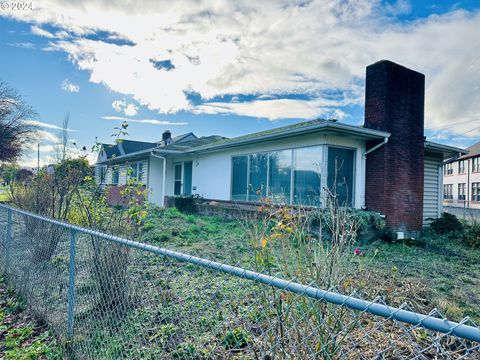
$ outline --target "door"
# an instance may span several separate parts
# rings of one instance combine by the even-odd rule
[[[192,194],[192,162],[192,161],[175,164],[174,173],[174,195],[184,195],[188,196]]]

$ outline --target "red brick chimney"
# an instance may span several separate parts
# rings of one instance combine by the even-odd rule
[[[411,235],[422,229],[424,176],[424,93],[425,75],[386,60],[382,60],[367,67],[366,72],[365,119],[364,127],[384,131],[391,134],[387,144],[367,155],[366,164],[366,205],[367,209],[381,212],[386,215],[386,222],[388,227],[395,231],[403,231]],[[367,143],[367,149],[376,145],[379,141]]]

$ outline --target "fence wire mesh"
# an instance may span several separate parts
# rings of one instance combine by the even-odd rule
[[[326,291],[315,288],[315,284],[304,286],[281,278],[186,255],[70,226],[23,212],[0,206],[0,266],[10,285],[27,300],[31,313],[49,325],[64,344],[64,358],[95,359],[378,359],[480,359],[480,330],[468,317],[459,323],[448,322],[437,309],[426,315],[414,313],[407,304],[397,309],[386,307],[380,297],[369,303],[355,295],[341,296],[333,289]]]

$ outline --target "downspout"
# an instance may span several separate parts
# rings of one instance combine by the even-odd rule
[[[367,155],[371,153],[381,147],[387,144],[388,142],[389,137],[387,135],[382,142],[378,144],[366,151],[365,152],[363,155],[363,158],[366,159]]]
[[[157,155],[153,152],[151,152],[150,156],[163,160],[163,165],[162,184],[162,192],[161,203],[161,207],[164,207],[165,191],[166,172],[166,167],[167,163],[166,162],[166,158],[162,156]]]

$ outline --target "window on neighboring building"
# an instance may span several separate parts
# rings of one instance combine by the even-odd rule
[[[471,200],[474,201],[480,201],[480,182],[473,182],[472,185],[472,193]]]
[[[143,163],[141,162],[135,162],[137,163],[132,163],[130,166],[130,171],[129,178],[134,179],[141,181],[143,181]]]
[[[114,185],[118,185],[119,181],[119,166],[117,165],[112,167],[112,178],[111,183]]]
[[[473,158],[472,159],[472,172],[480,172],[480,157],[475,157]]]
[[[444,191],[443,198],[446,199],[453,199],[453,184],[445,184],[444,187]]]
[[[461,174],[465,174],[466,162],[465,160],[460,160],[458,163],[459,168],[458,169],[458,173]]]
[[[453,173],[453,164],[451,163],[449,163],[444,165],[444,175],[452,175]]]
[[[462,183],[458,184],[458,200],[466,200],[466,185],[465,183]]]

